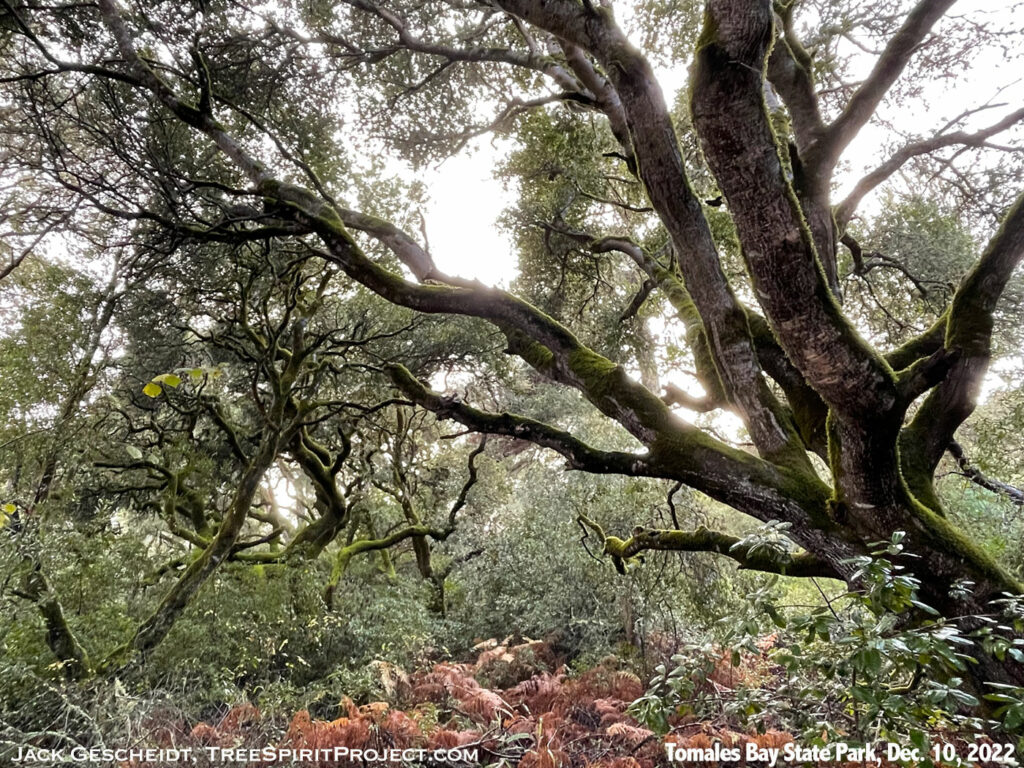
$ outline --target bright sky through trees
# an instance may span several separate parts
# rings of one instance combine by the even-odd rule
[[[493,174],[494,165],[509,147],[508,141],[484,139],[476,140],[459,154],[422,176],[428,186],[431,200],[424,213],[433,255],[439,266],[447,271],[494,285],[507,285],[517,272],[511,242],[496,222],[512,199]],[[963,112],[985,106],[996,108],[983,110],[967,119],[965,129],[983,128],[1000,114],[998,105],[1024,104],[1024,69],[1018,59],[1009,59],[998,49],[986,48],[967,65],[968,71],[957,79],[922,83],[920,96],[913,109],[881,107],[879,116],[891,126],[867,125],[853,142],[847,156],[851,161],[850,173],[838,175],[837,199],[841,199],[863,173],[877,163],[880,143],[890,141],[894,132],[924,136]],[[963,0],[957,4],[953,17],[1000,19],[1010,23],[1024,24],[1020,3],[997,0]],[[669,102],[687,80],[686,67],[673,69],[656,69]],[[866,53],[862,58],[865,77],[875,57]],[[863,203],[861,211],[872,211],[874,194]],[[617,14],[629,18],[625,4],[616,4]],[[844,52],[854,54],[858,48],[847,40]]]
[[[1,246],[17,326],[0,335],[0,445],[16,445],[0,479],[19,536],[17,609],[47,631],[38,646],[74,680],[120,675],[176,644],[207,593],[243,573],[271,583],[281,566],[318,570],[314,599],[326,617],[347,616],[361,562],[397,576],[399,556],[422,584],[425,609],[444,617],[462,577],[459,545],[489,555],[497,527],[466,529],[474,514],[504,514],[508,489],[530,506],[551,491],[544,519],[574,522],[624,576],[637,569],[644,552],[706,553],[776,576],[836,579],[865,594],[872,616],[905,613],[914,630],[962,631],[976,667],[913,648],[904,671],[881,678],[882,659],[872,655],[856,679],[966,680],[979,696],[990,685],[1019,687],[1024,714],[1024,651],[1024,623],[988,626],[1006,594],[1021,594],[1019,528],[999,519],[1001,499],[1020,498],[1024,377],[1024,90],[1015,78],[1024,39],[1014,8],[964,0],[622,0],[430,0],[277,0],[257,6],[211,0],[35,4],[9,3],[0,103],[5,105],[2,202],[14,212]],[[112,543],[146,543],[123,578],[153,588],[102,638],[75,599],[82,572],[61,559],[72,533],[89,549],[108,532]],[[977,406],[989,369],[1017,380]],[[687,504],[723,516],[676,515],[672,497],[686,489]],[[876,558],[912,556],[912,580]],[[565,476],[580,484],[579,504],[556,487]],[[520,490],[511,476],[530,468],[539,474]],[[875,596],[873,583],[899,587]]]

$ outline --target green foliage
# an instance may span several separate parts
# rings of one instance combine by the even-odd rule
[[[604,478],[596,480],[573,474],[553,474],[546,462],[531,462],[524,455],[520,467],[490,486],[505,489],[506,497],[488,497],[493,513],[476,519],[460,538],[455,554],[486,540],[486,549],[457,570],[450,615],[460,637],[471,638],[518,636],[550,639],[571,658],[581,656],[584,665],[632,644],[639,652],[637,662],[642,666],[663,653],[693,626],[709,622],[708,613],[733,609],[734,592],[729,575],[721,573],[709,556],[672,553],[651,553],[644,564],[621,578],[597,550],[584,548],[586,532],[576,521],[577,513],[585,511],[613,529],[631,527],[639,521],[662,526],[666,521],[651,517],[653,510],[666,515],[661,484],[632,479]],[[681,496],[679,503],[689,506],[690,499]]]
[[[917,745],[939,730],[978,734],[996,731],[1019,737],[1022,689],[991,684],[989,692],[965,689],[964,674],[979,648],[1004,645],[1006,654],[1024,655],[1024,643],[1012,636],[1019,619],[1019,601],[1006,600],[1002,622],[982,616],[979,629],[970,633],[943,619],[917,598],[919,583],[910,572],[914,559],[903,548],[904,535],[897,531],[888,542],[878,542],[871,554],[856,560],[858,590],[831,598],[811,611],[782,605],[783,593],[774,577],[750,594],[738,614],[722,621],[707,637],[687,643],[668,665],[659,666],[646,694],[631,705],[633,715],[659,732],[666,732],[676,717],[689,714],[701,719],[724,716],[762,732],[770,728],[793,732],[809,743],[817,743],[823,733],[850,742],[871,743],[879,738]],[[967,713],[977,708],[981,697],[996,704],[989,721]],[[912,614],[931,616],[911,627],[906,619]]]
[[[965,693],[968,649],[983,645],[998,660],[1021,660],[1019,604],[964,631],[926,605],[899,535],[850,565],[861,591],[834,600],[783,581],[763,581],[699,554],[647,553],[618,575],[575,521],[580,511],[620,534],[638,526],[693,528],[711,519],[756,554],[790,552],[792,526],[774,520],[757,530],[692,491],[668,497],[663,480],[588,476],[562,471],[561,461],[511,438],[496,439],[468,466],[479,439],[403,400],[383,371],[397,360],[451,401],[534,416],[603,449],[637,453],[638,441],[574,390],[540,381],[555,354],[539,343],[520,361],[505,353],[513,337],[506,325],[397,307],[354,279],[347,257],[263,194],[212,138],[222,130],[281,184],[303,184],[339,212],[350,207],[416,233],[431,190],[413,176],[490,130],[513,147],[494,172],[517,198],[502,222],[513,238],[519,269],[514,289],[593,348],[566,356],[594,400],[610,396],[606,373],[637,378],[654,393],[697,368],[678,317],[646,273],[619,251],[595,253],[595,239],[629,234],[665,274],[681,260],[639,179],[628,136],[602,113],[602,63],[585,53],[574,63],[564,41],[486,3],[374,4],[282,0],[253,11],[230,3],[156,1],[124,14],[135,46],[191,117],[184,123],[130,75],[93,6],[20,5],[3,24],[3,265],[24,259],[0,284],[0,673],[0,724],[25,734],[49,717],[64,716],[76,740],[96,728],[121,736],[119,717],[153,691],[166,691],[193,715],[245,698],[279,708],[334,707],[344,694],[363,702],[388,693],[378,669],[458,656],[487,636],[546,637],[579,669],[613,652],[642,672],[676,652],[634,711],[661,732],[683,713],[818,734],[824,728],[919,737],[925,728],[975,725],[959,711],[986,699],[1008,732],[1024,722],[1024,696],[1012,685]],[[852,232],[864,243],[864,262],[847,268],[847,306],[864,334],[892,347],[939,318],[1022,172],[1010,154],[947,179],[921,158]],[[958,436],[981,471],[1022,483],[1021,280],[1016,278],[998,312],[995,347],[1004,379]],[[904,18],[909,1],[806,0],[799,15],[828,119],[857,78],[850,40],[882,45]],[[700,212],[689,218],[707,223],[734,293],[752,309],[758,300],[743,267],[732,211],[702,157],[682,87],[671,115]],[[952,464],[938,487],[951,518],[1013,568],[1022,566],[1020,506],[964,480]],[[701,3],[645,0],[620,10],[623,25],[674,80],[692,56]],[[123,670],[114,657],[226,534],[232,539],[184,599],[166,641]],[[909,73],[947,78],[994,30],[959,22],[923,43]],[[53,658],[54,621],[37,609],[49,598],[100,668],[92,684],[58,683],[69,667]],[[376,266],[408,275],[393,239],[354,226],[350,235]],[[694,420],[736,446],[748,438],[722,407]],[[770,118],[781,142],[793,138],[794,116],[779,108]],[[348,547],[411,531],[396,543],[345,559]],[[915,77],[903,77],[889,96],[897,105],[914,95]],[[44,572],[53,594],[35,595],[25,587]],[[43,49],[92,66],[58,67]],[[518,671],[499,667],[490,683],[509,682]],[[786,601],[818,606],[799,614]]]
[[[866,248],[859,271],[857,264],[850,264],[846,288],[849,299],[873,333],[892,345],[911,327],[924,329],[937,319],[948,306],[960,278],[978,254],[978,245],[962,219],[952,208],[934,200],[913,194],[905,196],[890,193],[880,202],[880,211],[866,222],[853,228],[854,234]]]

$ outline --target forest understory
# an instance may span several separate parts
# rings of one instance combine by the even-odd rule
[[[146,704],[131,716],[130,733],[121,743],[175,752],[174,761],[125,760],[117,768],[167,768],[180,764],[180,752],[195,757],[188,762],[201,768],[232,762],[316,767],[390,765],[460,768],[482,765],[516,768],[649,768],[672,765],[763,768],[768,762],[746,758],[750,749],[785,749],[787,745],[829,747],[829,733],[810,740],[773,727],[770,715],[755,729],[730,717],[726,712],[739,687],[772,689],[785,671],[769,659],[777,635],[760,638],[758,653],[744,653],[737,667],[726,651],[701,675],[698,694],[706,704],[718,700],[722,712],[698,717],[685,705],[669,716],[665,734],[652,731],[635,718],[632,705],[646,693],[642,681],[619,659],[609,656],[581,674],[569,676],[563,661],[549,643],[537,640],[514,644],[492,640],[477,645],[475,661],[438,663],[410,673],[390,664],[374,665],[386,697],[359,705],[347,696],[335,703],[319,701],[314,714],[305,709],[293,713],[265,712],[251,704],[221,705],[198,721],[169,704]],[[931,733],[928,737],[955,748],[958,758],[937,765],[967,765],[968,745],[977,744],[977,735],[960,735],[949,730]],[[793,763],[848,768],[866,765],[863,761],[834,759]],[[694,750],[700,759],[669,759],[667,750]],[[475,761],[444,754],[452,749],[472,751]],[[882,758],[868,763],[879,768],[907,765]],[[269,747],[288,758],[280,761],[260,754]],[[373,759],[404,751],[406,759]],[[975,762],[984,767],[999,762]],[[738,750],[738,761],[728,750]]]

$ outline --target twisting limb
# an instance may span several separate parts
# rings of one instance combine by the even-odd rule
[[[337,553],[325,593],[325,601],[328,606],[332,606],[334,593],[352,559],[358,555],[370,552],[381,552],[389,550],[406,540],[425,537],[438,532],[425,525],[414,525],[402,528],[380,538],[359,539],[345,545]]]
[[[598,238],[589,233],[544,223],[545,228],[571,240],[590,252],[596,254],[619,252],[629,257],[647,278],[644,285],[653,284],[666,298],[685,328],[686,340],[691,349],[699,381],[707,393],[706,402],[709,410],[727,406],[725,393],[708,344],[703,322],[693,300],[678,274],[646,251],[628,237],[611,236]],[[670,405],[673,400],[662,397]]]
[[[588,59],[584,51],[576,45],[566,42],[563,47],[569,66],[586,88],[595,95],[596,102],[600,110],[607,116],[612,133],[626,154],[625,158],[627,165],[632,173],[637,173],[636,159],[633,155],[627,119],[623,106],[618,94],[608,81],[594,66]]]
[[[866,416],[875,419],[886,413],[897,426],[901,404],[891,370],[845,319],[834,300],[816,256],[812,239],[781,163],[762,95],[762,67],[770,40],[771,12],[767,3],[748,4],[711,0],[703,41],[695,62],[692,104],[695,125],[710,166],[729,201],[743,251],[760,302],[771,327],[790,360],[836,414],[851,421]]]
[[[956,461],[963,475],[979,486],[994,493],[1005,496],[1018,505],[1024,505],[1024,490],[1012,485],[989,477],[969,461],[961,444],[954,440],[948,446],[949,453]]]
[[[795,142],[787,145],[795,192],[800,202],[831,292],[840,300],[842,295],[838,269],[836,235],[830,203],[831,183],[831,169],[817,169],[804,162],[804,157],[822,138],[826,130],[814,82],[814,63],[811,55],[803,46],[793,28],[793,16],[797,3],[777,1],[773,3],[781,34],[772,47],[767,64],[767,77],[786,105],[791,121]]]
[[[398,388],[412,401],[443,419],[452,419],[476,431],[521,439],[558,452],[568,460],[570,468],[594,473],[663,478],[682,482],[763,521],[780,519],[789,521],[811,542],[828,535],[822,531],[830,525],[826,513],[828,490],[817,478],[777,467],[757,459],[742,451],[705,437],[714,447],[676,446],[669,440],[657,444],[645,455],[595,449],[572,435],[542,422],[513,414],[485,412],[430,390],[401,365],[391,365],[386,369]],[[797,505],[780,488],[798,489],[803,502]],[[745,480],[738,484],[729,479],[732,472],[739,472]]]
[[[479,283],[449,279],[453,287],[423,286],[411,284],[366,258],[344,227],[343,217],[351,214],[301,188],[273,180],[265,166],[246,152],[218,123],[181,101],[170,88],[136,55],[130,33],[110,0],[101,0],[102,15],[141,85],[154,93],[163,104],[182,120],[208,136],[220,149],[276,207],[276,212],[313,228],[328,247],[322,255],[340,265],[348,275],[393,302],[423,312],[464,314],[485,318],[501,326],[511,327],[537,342],[533,349],[549,357],[549,374],[557,380],[582,390],[602,411],[618,420],[644,442],[652,442],[665,427],[674,426],[686,432],[685,425],[667,422],[665,405],[652,393],[627,377],[622,369],[583,346],[570,331],[526,303],[502,291],[487,289]],[[425,252],[413,253],[409,245],[412,240],[393,227],[381,236],[390,238],[409,259],[422,257]],[[371,221],[365,226],[379,228],[380,221]]]
[[[478,481],[477,458],[485,451],[487,443],[486,433],[481,439],[480,444],[468,456],[468,477],[451,507],[444,528],[434,528],[419,523],[406,526],[383,537],[373,537],[365,539],[351,540],[339,549],[335,559],[325,592],[324,600],[328,607],[332,607],[335,592],[352,559],[358,555],[370,552],[384,552],[402,542],[408,540],[424,542],[427,538],[438,542],[447,540],[456,530],[458,513],[465,507],[470,491]],[[443,608],[443,585],[449,569],[438,574],[429,566],[423,577],[433,580],[442,592],[441,597]]]
[[[916,387],[902,391],[889,365],[852,329],[830,296],[809,235],[783,169],[763,100],[761,74],[771,33],[771,14],[767,0],[753,4],[742,0],[709,0],[707,22],[695,66],[693,97],[694,121],[709,163],[727,198],[757,295],[785,352],[829,406],[829,458],[836,489],[830,515],[844,530],[863,542],[884,538],[893,530],[906,530],[923,569],[937,577],[924,587],[927,598],[942,607],[951,605],[949,587],[939,574],[969,571],[977,584],[976,599],[982,604],[999,593],[1020,588],[1016,579],[933,509],[927,508],[909,493],[906,460],[901,471],[900,456],[917,460],[925,453],[913,444],[897,447],[902,420]],[[965,280],[969,287],[960,301],[968,316],[986,315],[979,302],[996,299],[1003,285],[990,274],[992,266],[1006,267],[1010,237],[997,237],[999,244]],[[965,350],[929,399],[944,391],[964,393],[952,382],[971,355]],[[953,323],[949,324],[946,347],[964,346],[986,334],[969,334],[957,345],[950,344]],[[819,552],[804,535],[797,536],[811,552]],[[926,419],[927,399],[914,420]]]
[[[257,449],[245,468],[232,497],[230,506],[212,540],[181,574],[152,614],[141,623],[127,643],[113,651],[99,666],[100,671],[111,672],[135,663],[139,658],[143,658],[166,638],[178,617],[183,613],[196,593],[232,554],[249,515],[263,478],[280,453],[281,446],[289,443],[297,427],[292,390],[300,374],[300,368],[305,355],[303,324],[295,321],[291,328],[291,342],[286,361],[279,371],[271,365],[267,368],[274,396],[264,414],[265,420]]]
[[[960,283],[946,316],[944,348],[958,357],[941,383],[931,391],[903,433],[901,443],[904,471],[909,487],[923,503],[941,508],[932,486],[932,478],[942,455],[950,444],[957,429],[975,409],[983,377],[989,365],[995,308],[1012,274],[1024,258],[1024,195],[1011,209],[998,233],[991,240],[982,256]]]
[[[958,359],[961,352],[941,347],[928,357],[920,359],[901,371],[897,372],[897,386],[900,392],[900,398],[906,402],[911,402],[943,381]]]
[[[608,12],[589,13],[569,0],[536,3],[529,0],[499,0],[500,6],[590,53],[600,65],[623,105],[639,174],[652,204],[673,241],[688,290],[704,322],[711,351],[729,402],[734,403],[762,457],[809,471],[805,449],[793,425],[764,380],[744,312],[725,275],[701,203],[689,183],[672,119],[649,62],[631,44]]]
[[[478,471],[475,460],[486,450],[488,439],[486,434],[481,437],[478,447],[469,454],[468,461],[468,476],[449,512],[447,529],[454,531],[457,515],[466,505],[469,493],[478,481]]]
[[[949,311],[947,310],[926,330],[885,355],[887,363],[895,370],[903,369],[912,365],[917,361],[935,353],[939,349],[943,347]]]
[[[509,413],[494,414],[476,409],[457,400],[429,390],[403,366],[391,364],[386,369],[396,387],[412,401],[443,419],[452,419],[475,431],[520,439],[554,450],[566,458],[570,468],[601,474],[617,474],[642,475],[651,470],[642,456],[630,453],[602,451],[588,445],[569,433],[542,422]]]
[[[624,323],[635,317],[646,302],[655,287],[655,283],[652,279],[648,278],[644,280],[639,289],[624,311],[619,315],[619,324]]]
[[[890,158],[873,170],[858,182],[852,191],[836,208],[835,215],[838,226],[842,229],[847,225],[865,196],[895,173],[912,158],[931,153],[943,148],[952,146],[981,147],[992,137],[1024,121],[1024,108],[1011,113],[999,121],[983,129],[974,132],[958,131],[939,134],[930,138],[910,143],[897,150]]]
[[[838,118],[826,127],[823,121],[813,79],[813,61],[792,31],[792,14],[795,3],[775,2],[775,10],[782,25],[782,36],[775,44],[768,60],[768,75],[790,110],[796,141],[790,148],[794,179],[794,189],[802,207],[830,291],[841,301],[837,254],[837,239],[845,224],[834,222],[829,200],[833,173],[844,150],[871,118],[883,98],[900,75],[932,27],[956,0],[920,0],[877,59],[873,71],[854,93]]]
[[[862,277],[870,285],[866,277],[871,271],[877,268],[887,268],[901,273],[911,282],[922,297],[927,297],[933,288],[946,286],[943,282],[923,279],[912,273],[906,266],[896,259],[876,251],[865,254],[863,248],[855,237],[850,232],[845,232],[839,240],[850,252],[854,262],[853,274]]]
[[[838,118],[828,126],[823,136],[804,156],[804,161],[815,168],[816,172],[831,171],[845,149],[874,114],[882,100],[903,72],[912,57],[931,30],[957,0],[920,0],[907,16],[905,21],[886,46],[867,78],[855,92]]]
[[[25,576],[23,589],[14,591],[16,595],[33,603],[39,611],[45,624],[47,633],[46,642],[61,664],[61,669],[65,677],[71,680],[80,680],[93,674],[93,666],[89,656],[68,624],[61,603],[53,590],[39,564],[30,564],[30,570]]]
[[[679,404],[698,412],[705,412],[729,406],[707,339],[704,322],[680,275],[673,267],[667,266],[642,248],[630,238],[619,236],[597,237],[582,231],[545,225],[593,253],[621,252],[630,257],[639,268],[666,298],[685,328],[686,340],[693,355],[698,379],[706,394],[703,398],[695,398],[670,385],[662,399],[668,404]],[[805,446],[821,456],[825,456],[825,419],[828,409],[782,350],[764,318],[741,304],[747,318],[747,323],[759,360],[765,371],[784,391],[790,408],[778,405],[780,412],[793,421]]]
[[[174,114],[182,121],[206,134],[226,156],[230,158],[249,180],[258,185],[270,180],[270,175],[264,165],[255,159],[209,114],[205,113],[181,100],[169,85],[154,72],[139,56],[135,49],[132,34],[125,24],[112,0],[99,0],[98,4],[103,21],[113,35],[121,54],[127,62],[130,72],[129,83],[143,87],[151,92]]]
[[[809,53],[803,46],[793,28],[793,13],[797,3],[774,2],[774,7],[781,24],[781,35],[773,47],[768,62],[767,74],[770,81],[783,100],[791,116],[799,151],[803,152],[812,143],[820,137],[825,128],[815,88],[813,72],[813,62]]]
[[[578,517],[579,522],[592,530],[602,542],[604,554],[609,555],[618,571],[624,572],[625,562],[647,550],[689,552],[705,552],[721,554],[736,561],[742,569],[800,577],[818,577],[841,578],[830,566],[809,553],[803,552],[791,554],[744,542],[738,537],[710,530],[703,525],[692,531],[637,528],[627,540],[605,534],[603,527],[581,513]]]
[[[692,395],[673,384],[668,384],[665,388],[665,393],[662,398],[668,405],[678,405],[698,413],[708,413],[720,407],[714,400],[706,396],[702,397],[697,397]]]

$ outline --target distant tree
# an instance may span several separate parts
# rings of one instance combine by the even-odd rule
[[[936,468],[973,411],[991,355],[999,302],[1024,254],[1024,217],[1016,131],[1024,110],[1006,113],[983,128],[966,128],[977,108],[885,152],[843,201],[831,199],[848,150],[884,104],[913,100],[922,79],[957,79],[959,62],[987,44],[1017,50],[1018,38],[991,21],[946,16],[955,0],[890,1],[867,9],[845,2],[708,0],[698,30],[696,6],[649,2],[635,8],[636,25],[661,62],[683,66],[694,51],[685,109],[673,114],[646,55],[628,39],[607,1],[503,0],[479,4],[358,0],[252,6],[237,2],[151,3],[127,11],[116,3],[39,5],[4,2],[6,195],[32,237],[87,240],[94,231],[114,232],[142,264],[195,263],[205,281],[230,264],[218,248],[273,247],[294,258],[275,273],[297,296],[269,318],[275,330],[251,328],[238,304],[217,314],[238,354],[260,363],[253,371],[249,447],[222,428],[242,470],[230,477],[232,505],[199,540],[203,549],[129,646],[143,652],[166,635],[164,623],[235,549],[259,483],[282,451],[322,469],[339,465],[338,451],[305,442],[307,419],[341,422],[336,409],[300,394],[317,341],[336,332],[303,325],[308,279],[337,271],[383,300],[365,311],[392,304],[427,315],[478,317],[500,333],[505,349],[546,380],[574,389],[626,434],[599,446],[549,421],[476,407],[462,397],[431,390],[412,350],[395,349],[380,366],[401,398],[475,432],[507,436],[559,452],[576,471],[663,479],[684,484],[762,522],[782,522],[800,550],[760,547],[708,529],[638,529],[624,541],[586,519],[618,564],[649,549],[713,551],[756,570],[853,580],[856,558],[902,530],[923,601],[970,631],[1003,593],[1021,593],[1021,582],[948,518],[934,484]],[[513,212],[521,258],[520,296],[442,272],[417,236],[416,194],[386,183],[377,155],[390,150],[422,165],[493,129],[521,142],[501,171],[522,193]],[[932,292],[935,320],[919,331],[897,326],[884,339],[859,310],[844,311],[843,283],[897,270],[904,287],[923,296],[934,275],[916,275],[920,254],[884,253],[887,239],[861,243],[852,225],[863,198],[902,171],[913,172],[917,191],[955,205],[971,233],[1002,222],[977,251],[965,237],[930,237],[928,247],[952,249],[935,257],[958,273],[955,290]],[[708,415],[728,410],[740,418],[753,450],[741,447],[679,416],[673,406]],[[977,679],[1024,684],[1024,664],[979,652]],[[673,385],[658,393],[667,372],[682,363],[692,370],[699,396]],[[848,40],[874,59],[864,78],[852,84]],[[482,354],[464,367],[479,378],[501,366]],[[652,318],[669,325],[669,345],[654,337]],[[497,108],[496,118],[480,120],[481,106]],[[18,250],[9,266],[25,269]],[[453,337],[449,355],[465,351]]]

